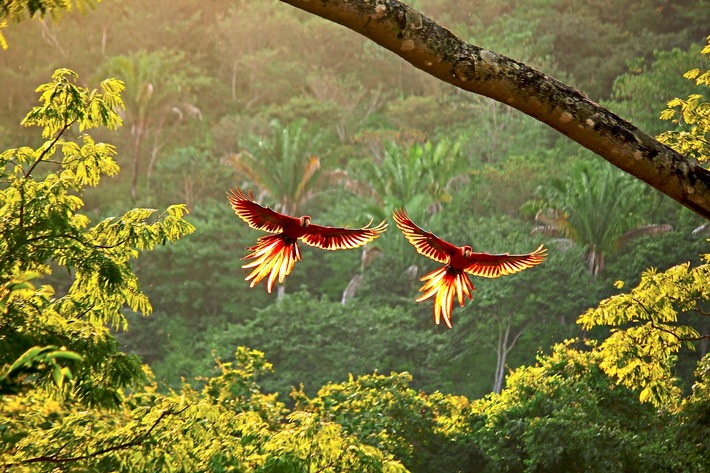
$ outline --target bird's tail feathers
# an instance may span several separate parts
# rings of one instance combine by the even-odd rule
[[[451,316],[453,308],[454,298],[455,296],[462,308],[464,305],[464,296],[473,299],[472,293],[476,290],[467,275],[463,272],[454,270],[448,266],[444,266],[427,274],[420,279],[426,282],[419,291],[423,293],[416,301],[420,302],[435,296],[434,305],[434,316],[435,322],[438,326],[442,318],[447,327],[451,328]]]
[[[245,278],[247,281],[251,280],[250,287],[253,287],[268,275],[267,288],[268,292],[271,293],[273,285],[277,279],[279,283],[283,283],[285,277],[291,273],[296,262],[301,259],[300,249],[296,241],[290,241],[285,239],[278,235],[267,235],[259,238],[256,244],[248,249],[253,252],[243,258],[255,260],[242,266],[244,268],[254,268],[252,272]]]

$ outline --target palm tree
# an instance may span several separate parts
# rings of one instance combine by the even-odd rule
[[[673,230],[670,225],[649,224],[642,225],[641,215],[635,209],[639,204],[644,188],[639,182],[628,177],[610,166],[601,168],[582,163],[573,170],[573,174],[565,180],[554,182],[549,186],[540,190],[548,204],[538,212],[535,218],[540,225],[533,229],[532,233],[541,233],[559,238],[559,244],[567,246],[580,245],[584,248],[589,272],[595,277],[604,272],[606,255],[613,254],[634,238]]]
[[[284,127],[277,121],[271,122],[271,135],[267,137],[251,136],[239,143],[242,149],[237,153],[229,154],[222,161],[231,166],[246,184],[254,185],[261,192],[275,201],[276,210],[291,215],[299,213],[304,206],[319,190],[319,179],[321,175],[321,152],[324,148],[321,134],[308,128],[304,120],[297,120]]]
[[[453,189],[456,183],[466,178],[466,173],[462,171],[462,142],[445,139],[435,143],[429,141],[424,143],[402,144],[385,141],[381,155],[370,161],[364,162],[360,168],[361,177],[367,183],[384,214],[389,215],[396,208],[404,207],[408,208],[412,205],[425,204],[432,213],[436,213],[440,206],[451,201]]]
[[[149,179],[161,145],[160,132],[164,124],[169,117],[181,120],[190,117],[202,118],[200,109],[192,103],[192,93],[198,88],[209,84],[209,79],[196,70],[186,66],[183,53],[175,51],[142,51],[111,57],[100,66],[98,74],[102,76],[113,75],[122,80],[126,87],[124,95],[125,113],[124,121],[131,133],[133,152],[133,165],[131,187],[131,198],[136,198],[140,165],[143,160],[143,143],[152,131],[153,143],[147,173]]]

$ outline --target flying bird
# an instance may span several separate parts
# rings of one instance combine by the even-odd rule
[[[245,279],[252,282],[249,287],[253,287],[268,275],[267,290],[271,294],[273,283],[277,280],[282,283],[285,277],[291,273],[295,263],[301,259],[300,249],[298,243],[299,239],[308,245],[327,250],[352,249],[362,246],[375,239],[386,230],[387,225],[384,221],[375,227],[366,226],[359,229],[354,229],[324,226],[312,224],[310,216],[295,217],[279,213],[270,208],[256,203],[251,192],[247,194],[238,189],[228,192],[229,200],[236,215],[253,228],[274,234],[260,236],[254,246],[247,248],[252,252],[243,259],[255,260],[241,267],[255,269]]]
[[[415,300],[419,303],[434,296],[434,318],[437,326],[442,318],[447,326],[451,328],[451,314],[453,309],[454,295],[462,308],[464,305],[464,295],[472,300],[472,293],[476,290],[467,274],[490,278],[494,278],[518,272],[541,263],[546,256],[547,250],[542,244],[532,253],[521,255],[475,253],[470,246],[456,246],[419,227],[411,221],[404,210],[395,210],[393,216],[396,224],[410,243],[414,246],[417,252],[429,258],[446,265],[427,274],[420,279],[425,282],[420,290],[423,294]]]

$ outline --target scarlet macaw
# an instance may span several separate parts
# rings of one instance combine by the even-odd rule
[[[515,273],[541,263],[546,256],[547,250],[542,244],[532,253],[521,255],[475,253],[470,246],[456,246],[419,227],[411,221],[404,210],[395,210],[393,216],[397,225],[418,253],[446,265],[427,274],[420,279],[426,282],[419,291],[423,293],[416,301],[420,302],[434,296],[434,319],[438,326],[442,317],[446,325],[451,328],[451,314],[453,309],[454,295],[457,296],[460,306],[464,307],[464,295],[472,300],[472,293],[475,289],[467,274],[491,278]]]
[[[254,268],[250,275],[245,278],[252,281],[249,287],[253,287],[269,274],[267,289],[270,294],[276,278],[281,284],[292,271],[295,263],[301,259],[300,249],[297,242],[300,239],[308,245],[327,250],[352,249],[364,245],[378,237],[388,227],[384,221],[376,227],[367,226],[359,229],[338,228],[311,224],[311,216],[294,217],[279,213],[255,202],[251,192],[247,195],[239,189],[227,193],[234,213],[252,228],[276,234],[260,236],[257,240],[257,244],[248,248],[252,252],[243,259],[255,259],[242,268]]]

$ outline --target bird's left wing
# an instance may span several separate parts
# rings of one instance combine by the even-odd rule
[[[467,273],[478,276],[490,278],[494,278],[515,273],[539,264],[544,260],[547,255],[547,250],[542,244],[532,253],[520,255],[498,254],[473,253],[467,258],[468,266],[463,270]]]
[[[283,231],[287,222],[293,218],[270,209],[255,202],[251,193],[246,194],[238,188],[235,190],[230,190],[228,197],[235,214],[245,222],[252,228],[272,233],[278,233]]]
[[[373,240],[386,230],[387,226],[384,221],[375,227],[366,226],[359,229],[352,229],[337,227],[332,227],[310,224],[306,230],[306,234],[302,237],[302,241],[308,245],[327,250],[352,249],[366,244]]]
[[[407,239],[415,248],[417,252],[438,262],[446,264],[449,263],[450,258],[457,250],[456,246],[438,237],[434,234],[424,230],[412,222],[409,218],[406,212],[402,209],[394,210],[393,217],[397,225]]]

